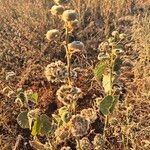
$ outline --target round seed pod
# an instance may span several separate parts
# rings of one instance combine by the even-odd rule
[[[55,0],[53,1],[57,4],[66,4],[70,2],[70,0]]]
[[[71,147],[67,146],[65,146],[60,149],[62,150],[71,150]]]
[[[51,10],[50,10],[53,16],[54,15],[62,15],[63,11],[64,11],[64,7],[60,5],[55,5],[53,6],[52,6]]]
[[[53,30],[49,30],[46,34],[46,38],[49,40],[57,40],[57,39],[60,35],[60,34],[59,30],[55,29],[51,29]]]
[[[112,34],[113,37],[118,37],[119,36],[119,32],[117,31],[113,31]]]
[[[73,21],[77,19],[77,15],[75,11],[73,10],[65,10],[62,15],[62,20],[64,20],[66,22]]]
[[[126,38],[126,34],[119,34],[119,38],[120,40],[124,40]]]
[[[56,95],[59,101],[63,103],[64,105],[68,105],[69,104],[73,101],[77,101],[78,99],[82,97],[82,93],[81,89],[70,85],[63,85],[57,90]]]
[[[73,41],[73,42],[68,44],[68,47],[72,53],[80,51],[84,49],[84,44],[82,42],[78,41]]]
[[[72,117],[70,121],[69,120],[70,130],[71,132],[74,137],[80,137],[85,135],[85,133],[86,135],[89,128],[89,121],[85,118],[80,115],[75,115],[73,116]]]
[[[85,118],[91,123],[95,122],[95,121],[97,118],[97,114],[95,110],[91,108],[87,108],[89,109],[84,109],[80,112],[81,116]]]
[[[71,21],[68,22],[68,25],[70,29],[75,29],[79,27],[79,22],[76,18],[75,20]]]
[[[92,145],[87,137],[83,137],[80,141],[80,145],[82,150],[92,150]],[[78,150],[78,146],[77,144],[77,148]]]

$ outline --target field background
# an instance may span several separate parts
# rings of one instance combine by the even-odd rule
[[[93,76],[92,69],[97,61],[98,45],[109,36],[114,29],[125,33],[130,36],[130,40],[127,46],[127,50],[123,58],[126,67],[123,68],[121,77],[121,81],[124,86],[124,93],[120,102],[124,109],[122,110],[116,110],[111,117],[118,120],[120,126],[126,130],[124,132],[130,140],[129,149],[138,150],[150,150],[150,65],[150,0],[118,0],[114,1],[106,0],[73,0],[70,5],[79,13],[79,18],[81,22],[80,28],[73,33],[74,39],[82,41],[85,45],[86,52],[84,52],[80,55],[75,55],[73,59],[74,66],[78,66],[84,69],[87,73],[82,74],[77,82],[77,85],[82,87],[85,92],[89,89]],[[15,90],[20,87],[27,89],[31,89],[38,92],[40,100],[39,107],[49,115],[53,112],[53,107],[59,107],[60,104],[54,102],[54,94],[57,88],[56,86],[50,86],[47,82],[43,72],[46,65],[55,60],[61,59],[64,62],[65,53],[64,48],[58,44],[50,44],[45,38],[45,34],[49,29],[58,28],[63,30],[62,25],[58,18],[54,18],[49,11],[54,2],[50,0],[0,0],[0,149],[7,150],[15,145],[18,135],[23,136],[22,146],[20,146],[19,150],[29,150],[33,149],[29,145],[30,133],[29,131],[25,131],[18,126],[16,120],[16,115],[20,112],[20,108],[14,104],[14,98],[8,91],[3,91],[8,86]],[[113,127],[107,130],[109,131],[112,150],[123,150],[121,143],[117,143],[110,135]],[[101,90],[101,88],[94,81],[94,87],[90,90],[91,94],[86,97],[89,101],[93,93],[99,95]],[[9,83],[5,80],[8,72],[11,71],[15,72],[15,76]],[[133,120],[125,127],[122,121],[124,115]],[[62,39],[64,38],[62,30]],[[85,106],[81,104],[81,108]],[[120,137],[118,136],[118,142]]]

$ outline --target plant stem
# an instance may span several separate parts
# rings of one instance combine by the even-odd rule
[[[112,95],[112,93],[113,81],[112,82],[113,78],[113,58],[114,56],[112,51],[110,58],[110,90],[109,94]],[[113,46],[112,49],[113,51]]]
[[[80,139],[78,138],[76,138],[77,146],[78,146],[78,150],[82,150],[80,142]]]
[[[65,26],[65,38],[66,44],[65,42],[66,46],[65,44],[66,53],[67,61],[67,65],[68,79],[68,84],[71,85],[71,78],[70,80],[71,76],[70,78],[71,74],[71,64],[70,59],[71,61],[71,56],[70,51],[68,47],[68,42],[69,44],[68,37],[69,33],[68,32],[68,25],[66,21]]]

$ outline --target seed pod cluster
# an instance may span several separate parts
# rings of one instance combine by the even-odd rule
[[[57,91],[56,93],[58,100],[64,104],[65,105],[67,105],[74,101],[76,101],[80,98],[82,97],[82,92],[80,88],[75,87],[71,85],[62,85]]]
[[[96,134],[92,143],[93,143],[94,147],[95,150],[103,150],[105,142],[104,144],[104,140],[101,134]],[[99,148],[101,149],[98,149]]]
[[[69,128],[68,124],[65,124],[56,129],[55,133],[56,143],[56,144],[60,144],[66,140],[70,138],[71,134],[69,130],[71,129]]]
[[[56,82],[54,83],[60,83],[58,82],[65,83],[67,78],[68,73],[67,72],[67,68],[64,63],[59,60],[60,61],[52,62],[51,64],[47,65],[46,69],[45,67],[45,71],[44,73],[48,81],[52,82],[52,83]],[[74,70],[71,71],[71,76],[72,78],[76,78],[77,76],[77,72]]]
[[[71,134],[75,137],[80,137],[85,135],[85,133],[86,135],[89,129],[89,121],[85,118],[78,114],[79,115],[76,115],[72,116],[71,121],[70,119],[69,123]]]
[[[87,108],[89,109],[84,109],[80,112],[81,116],[85,118],[91,123],[95,122],[95,121],[97,118],[97,114],[95,110],[91,108]]]
[[[81,149],[84,150],[92,150],[92,145],[87,137],[83,137],[80,141]],[[77,144],[77,148],[78,150],[78,146]]]

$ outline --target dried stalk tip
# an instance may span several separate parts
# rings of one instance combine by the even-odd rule
[[[57,4],[67,4],[71,1],[69,0],[55,0],[53,1]]]
[[[70,130],[73,136],[76,137],[80,137],[85,135],[85,133],[86,135],[89,129],[89,121],[85,118],[80,115],[75,115],[73,116],[72,117],[69,123],[70,127]]]
[[[84,49],[84,44],[82,42],[78,41],[73,41],[73,42],[68,44],[68,47],[72,53],[74,53],[80,51]]]
[[[62,15],[62,20],[64,20],[66,22],[73,21],[77,19],[77,15],[75,11],[73,10],[65,10]]]
[[[52,40],[57,40],[57,38],[58,38],[60,34],[59,30],[55,29],[51,29],[53,30],[49,30],[46,34],[46,38],[51,41]]]
[[[91,123],[95,122],[95,121],[97,118],[97,114],[95,110],[91,108],[87,108],[89,109],[84,109],[80,112],[81,116],[85,118]]]
[[[52,6],[51,10],[50,10],[53,16],[54,15],[62,15],[63,11],[64,11],[64,7],[60,5],[55,5],[53,6]]]
[[[70,85],[63,85],[59,88],[61,89],[58,89],[56,93],[58,100],[64,104],[65,105],[67,105],[73,102],[73,101],[77,101],[78,99],[82,97],[82,93],[81,89]]]

